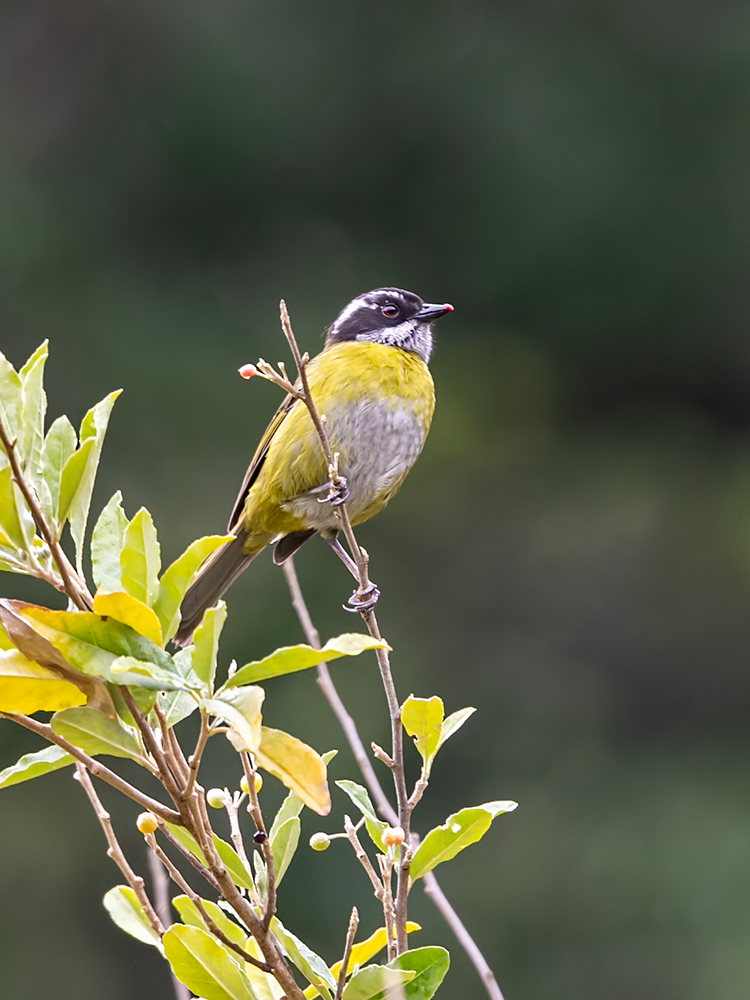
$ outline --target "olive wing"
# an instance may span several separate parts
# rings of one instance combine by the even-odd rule
[[[282,423],[297,401],[293,395],[287,395],[272,418],[258,445],[246,472],[229,520],[228,531],[233,531],[238,525],[248,493],[258,476],[266,458],[270,444]]]

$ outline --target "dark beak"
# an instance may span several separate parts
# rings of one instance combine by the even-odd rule
[[[450,304],[446,303],[440,304],[424,303],[421,309],[414,317],[419,320],[433,320],[448,313],[453,311],[454,307]]]

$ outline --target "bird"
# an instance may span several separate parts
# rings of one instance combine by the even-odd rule
[[[180,647],[188,644],[205,611],[216,604],[244,569],[269,545],[274,545],[273,561],[280,566],[317,532],[321,535],[356,578],[356,566],[337,538],[340,526],[336,508],[344,499],[352,525],[359,525],[378,513],[397,491],[423,448],[435,407],[434,385],[428,366],[433,350],[433,322],[453,310],[453,305],[424,302],[418,295],[400,288],[384,287],[361,294],[347,304],[327,329],[323,350],[306,365],[310,396],[324,419],[333,452],[338,454],[339,481],[333,485],[319,439],[305,403],[290,393],[285,397],[263,435],[249,465],[229,519],[228,533],[234,536],[207,559],[188,588],[181,605],[181,623],[173,641]],[[377,601],[378,591],[373,584],[366,593],[358,589],[349,600],[347,610],[366,611]]]

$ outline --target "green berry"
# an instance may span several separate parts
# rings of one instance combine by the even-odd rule
[[[317,832],[311,836],[309,843],[312,849],[318,851],[323,851],[327,850],[331,842],[329,835],[323,832]]]
[[[209,806],[216,809],[220,809],[225,807],[227,799],[227,794],[223,789],[217,788],[210,788],[206,794],[206,800]]]

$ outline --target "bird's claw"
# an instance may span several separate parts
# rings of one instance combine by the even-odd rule
[[[374,583],[370,583],[366,588],[358,588],[349,599],[346,605],[343,605],[344,610],[351,613],[364,613],[373,610],[377,604],[380,594],[378,587]]]
[[[326,495],[318,498],[318,503],[329,503],[334,507],[340,506],[347,500],[350,494],[347,481],[344,477],[339,476],[335,482],[330,480],[322,486],[310,491],[313,493],[325,492]]]

